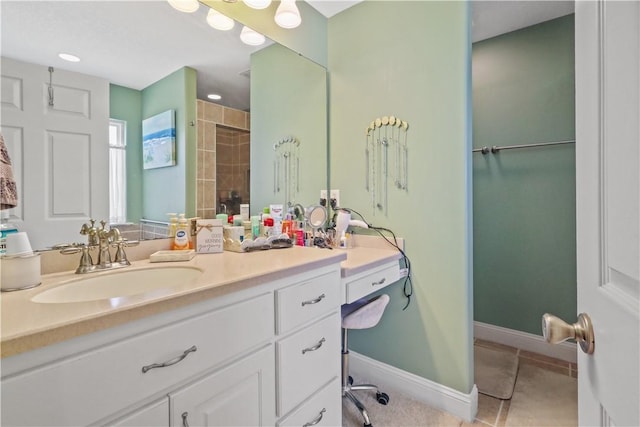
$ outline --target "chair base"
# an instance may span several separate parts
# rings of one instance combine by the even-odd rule
[[[367,411],[365,407],[355,395],[351,391],[370,390],[375,391],[378,403],[385,405],[389,403],[389,396],[385,393],[380,391],[376,385],[370,384],[364,384],[352,385],[353,380],[351,376],[349,376],[342,388],[342,393],[343,397],[346,397],[354,404],[361,414],[364,420],[364,427],[371,427],[371,422]]]

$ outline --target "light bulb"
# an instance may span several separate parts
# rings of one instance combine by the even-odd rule
[[[177,10],[188,13],[193,13],[199,8],[199,4],[198,0],[167,0],[170,5]]]
[[[295,4],[295,0],[282,0],[276,12],[275,17],[275,22],[281,27],[286,29],[290,29],[295,28],[299,26],[301,22],[301,17],[298,9]]]
[[[228,17],[217,11],[210,9],[207,15],[206,19],[208,24],[212,27],[216,29],[224,31],[231,30],[235,24],[234,20]]]
[[[270,6],[271,2],[271,0],[243,0],[246,5],[254,9],[264,9]]]
[[[265,36],[257,32],[246,26],[244,26],[241,32],[240,37],[243,42],[248,45],[257,46],[262,45],[265,41]]]

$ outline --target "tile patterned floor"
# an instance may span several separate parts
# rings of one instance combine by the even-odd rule
[[[475,340],[475,345],[505,351],[512,352],[518,355],[520,366],[527,364],[574,378],[577,378],[577,365],[572,363],[508,346],[496,343],[480,340]],[[508,414],[511,403],[511,400],[503,400],[495,398],[482,394],[478,394],[478,412],[474,423],[463,423],[462,426],[482,426],[505,427]]]

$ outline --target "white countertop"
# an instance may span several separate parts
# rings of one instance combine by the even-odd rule
[[[214,254],[198,254],[190,261],[166,263],[150,263],[148,259],[132,262],[131,266],[123,269],[89,275],[110,274],[130,269],[157,268],[170,268],[178,265],[194,267],[203,270],[196,282],[144,294],[85,302],[63,303],[35,303],[30,300],[37,294],[67,282],[88,277],[69,271],[42,275],[42,285],[32,289],[0,294],[1,306],[1,356],[6,357],[107,328],[226,294],[262,283],[341,261],[342,278],[348,277],[402,257],[399,251],[383,240],[366,236],[358,236],[357,246],[349,249],[328,249],[296,247],[286,249],[244,253],[226,252]]]

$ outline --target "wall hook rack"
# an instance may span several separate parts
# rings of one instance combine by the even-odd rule
[[[280,195],[284,197],[284,204],[287,206],[293,206],[299,191],[299,180],[300,166],[299,153],[300,141],[296,138],[292,136],[288,136],[279,140],[272,146],[275,153],[274,164],[274,179],[273,183],[274,195]]]
[[[408,156],[407,133],[409,126],[408,122],[392,115],[377,118],[370,122],[365,131],[366,140],[365,145],[366,176],[365,187],[370,194],[372,207],[382,211],[387,214],[387,194],[389,177],[393,179],[393,186],[401,190],[407,191],[408,179]],[[393,164],[393,170],[390,172],[390,164]]]

